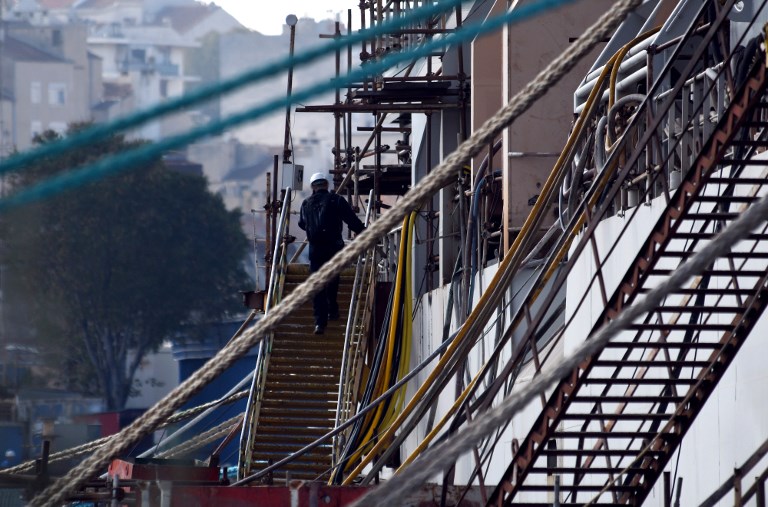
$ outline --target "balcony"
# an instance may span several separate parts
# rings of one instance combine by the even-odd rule
[[[163,76],[180,76],[179,65],[168,62],[156,62],[151,59],[149,60],[127,59],[119,63],[119,70],[121,73],[138,72],[145,73],[143,74],[157,73]]]

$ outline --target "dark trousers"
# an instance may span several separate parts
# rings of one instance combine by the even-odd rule
[[[339,315],[339,310],[337,296],[339,284],[339,276],[332,279],[329,283],[314,296],[313,303],[313,309],[315,324],[316,326],[326,327],[329,315]],[[317,271],[338,252],[342,248],[334,247],[325,247],[310,244],[309,250],[310,270],[313,273]]]

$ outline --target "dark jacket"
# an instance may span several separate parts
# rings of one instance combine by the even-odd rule
[[[298,225],[306,231],[310,247],[337,250],[343,247],[342,228],[342,221],[346,223],[353,232],[360,233],[365,229],[364,225],[356,215],[347,201],[339,195],[323,189],[315,192],[302,203]]]

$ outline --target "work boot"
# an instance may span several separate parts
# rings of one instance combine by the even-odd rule
[[[324,330],[325,330],[324,326],[318,325],[316,325],[314,329],[314,334],[316,335],[320,335],[324,334]]]

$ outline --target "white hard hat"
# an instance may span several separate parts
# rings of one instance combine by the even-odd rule
[[[312,175],[310,179],[310,185],[314,184],[315,182],[322,181],[328,181],[328,178],[326,174],[322,172],[317,172]]]
[[[8,449],[5,453],[5,457],[10,458],[12,458],[16,456],[15,451]]]

